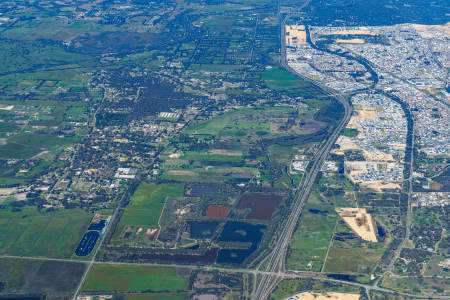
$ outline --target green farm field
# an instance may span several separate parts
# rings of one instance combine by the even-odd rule
[[[288,72],[282,69],[278,68],[273,68],[271,69],[267,69],[263,72],[261,77],[266,83],[269,88],[277,90],[291,89],[302,88],[305,84],[295,76]]]
[[[55,147],[71,144],[78,140],[78,137],[73,137],[67,138],[63,137],[59,137],[53,134],[29,133],[19,134],[9,138],[7,144],[0,146],[0,158],[9,158],[20,159],[29,158],[43,151],[51,149]]]
[[[169,292],[186,290],[188,287],[189,275],[178,275],[175,268],[140,266],[107,265],[95,264],[91,269],[83,286],[83,291],[99,291],[103,292],[120,291],[126,292],[131,291],[135,292],[140,291],[160,291]]]
[[[0,245],[0,253],[4,254],[24,256],[42,256],[58,258],[66,258],[71,256],[81,237],[85,231],[93,215],[80,210],[67,210],[43,213],[39,212],[35,207],[24,207],[18,213],[8,209],[0,209],[0,239],[2,242]]]
[[[295,231],[292,238],[287,263],[289,269],[300,270],[309,270],[308,264],[311,264],[311,270],[316,271],[320,271],[322,267],[336,223],[338,217],[331,207],[328,205],[318,202],[316,194],[311,194],[310,202],[305,205],[301,219],[300,224]]]
[[[3,284],[1,293],[57,293],[61,296],[70,297],[75,290],[86,268],[86,263],[49,261],[22,259],[0,258],[0,280]]]
[[[189,134],[201,135],[230,136],[236,137],[249,135],[253,136],[255,135],[259,136],[266,135],[271,133],[270,124],[270,118],[286,118],[290,112],[294,112],[294,109],[290,107],[258,107],[254,108],[242,108],[228,111],[211,119],[211,120],[201,123],[196,123],[189,126],[185,132]]]
[[[135,192],[132,196],[129,204],[126,208],[121,218],[120,222],[114,236],[119,235],[125,226],[129,225],[140,226],[157,226],[160,215],[167,197],[178,197],[183,195],[183,184],[165,184],[141,183]]]

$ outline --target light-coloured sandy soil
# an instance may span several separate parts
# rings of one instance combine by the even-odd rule
[[[208,152],[208,154],[217,155],[237,156],[242,156],[243,152],[239,150],[235,150],[217,149],[213,149]]]
[[[364,29],[360,28],[362,29],[348,30],[346,30],[331,32],[327,34],[334,35],[377,35],[376,33],[372,32],[367,29]]]
[[[296,45],[306,44],[306,34],[304,25],[286,25],[286,44],[289,45],[293,45],[298,44]]]
[[[357,119],[377,118],[378,116],[376,111],[374,110],[373,110],[362,109],[357,111],[357,115],[353,117],[355,117]]]
[[[442,37],[449,37],[450,35],[450,22],[449,22],[444,25],[428,25],[416,24],[412,24],[413,27],[421,37],[425,38]]]
[[[336,39],[335,41],[336,43],[357,44],[364,44],[365,42],[365,40],[364,39],[356,38],[354,39]]]
[[[188,176],[195,176],[199,175],[194,172],[186,170],[170,170],[165,172],[169,175]]]
[[[296,298],[294,297],[298,297],[297,300],[357,300],[360,298],[360,294],[341,293],[335,292],[321,293],[307,292],[303,292],[305,293],[300,293],[290,297]]]
[[[371,215],[367,213],[366,208],[336,208],[336,212],[340,215],[349,227],[359,236],[364,240],[372,242],[377,242],[377,239],[373,224]]]

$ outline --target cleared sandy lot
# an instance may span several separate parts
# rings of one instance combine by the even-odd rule
[[[286,25],[286,45],[297,45],[306,44],[306,37],[305,26],[303,25]]]
[[[367,29],[359,28],[361,29],[346,30],[336,31],[328,33],[328,34],[333,35],[377,35],[376,33],[372,32]]]
[[[297,299],[294,297],[298,297],[297,300],[357,300],[360,298],[360,294],[341,293],[335,292],[321,293],[307,292],[303,292],[305,293],[301,293],[291,296],[293,299]],[[286,298],[289,299],[291,298]]]
[[[336,211],[340,216],[353,231],[364,240],[372,242],[377,242],[377,239],[371,215],[367,213],[366,208],[336,208]]]
[[[335,42],[338,43],[357,44],[364,44],[365,42],[365,40],[364,39],[356,38],[354,39],[336,39]]]
[[[450,36],[450,22],[449,22],[444,25],[428,25],[416,24],[412,24],[413,27],[421,37],[427,38],[438,37]]]

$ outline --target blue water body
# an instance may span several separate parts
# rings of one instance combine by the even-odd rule
[[[97,223],[91,224],[90,225],[88,229],[89,230],[96,230],[100,231],[103,230],[103,229],[106,225],[106,220],[101,220]]]
[[[266,227],[263,225],[254,225],[249,223],[243,222],[227,222],[221,234],[218,239],[220,241],[238,242],[242,242],[259,243],[263,234],[262,230]]]
[[[219,251],[217,258],[217,263],[236,264],[242,264],[245,260],[248,257],[256,250],[262,238],[263,234],[264,225],[255,225],[243,222],[228,222],[225,226],[222,233],[218,239],[219,241],[234,242],[242,242],[251,243],[251,246],[247,249],[223,249]]]
[[[96,243],[100,236],[100,233],[96,231],[90,231],[86,233],[85,233],[74,253],[78,256],[86,256],[90,254],[94,248]]]
[[[215,221],[188,221],[190,237],[196,239],[201,239],[208,238],[212,237],[216,230],[219,224],[219,222]]]

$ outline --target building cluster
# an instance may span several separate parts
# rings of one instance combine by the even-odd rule
[[[367,88],[370,83],[368,79],[370,75],[366,72],[364,67],[360,64],[342,57],[331,54],[314,49],[308,44],[295,44],[295,46],[289,46],[287,50],[287,60],[290,67],[303,76],[312,80],[316,81],[325,86],[332,89],[344,92],[351,92],[360,89]]]
[[[414,198],[417,202],[417,206],[422,207],[444,206],[446,206],[450,205],[450,193],[446,192],[425,192],[421,193],[416,193],[414,194]]]
[[[395,95],[408,104],[414,116],[415,124],[415,135],[421,150],[431,156],[438,155],[444,155],[450,153],[450,118],[450,110],[448,105],[450,101],[450,95],[447,90],[448,86],[448,70],[450,58],[450,51],[448,44],[450,40],[449,25],[437,25],[431,26],[408,24],[400,24],[402,25],[369,27],[367,29],[371,34],[380,36],[382,43],[371,43],[339,44],[340,48],[371,61],[372,66],[379,75],[378,88]]]
[[[346,130],[352,130],[358,133],[351,136],[341,136],[336,143],[339,146],[332,152],[340,155],[344,155],[345,159],[344,165],[346,173],[353,182],[378,190],[383,188],[388,189],[399,189],[400,185],[403,180],[403,161],[405,152],[407,128],[406,119],[400,105],[394,102],[390,99],[380,94],[372,93],[360,93],[351,98],[355,111],[348,124]]]

